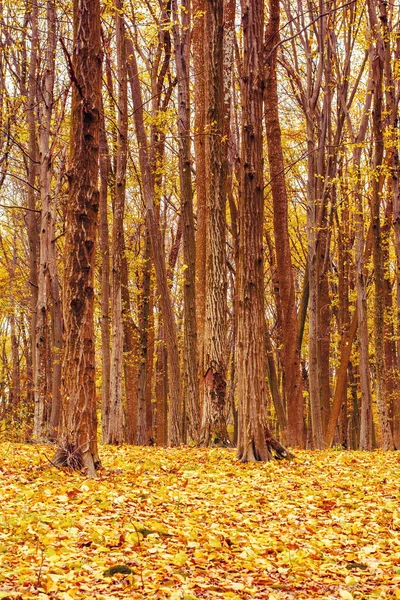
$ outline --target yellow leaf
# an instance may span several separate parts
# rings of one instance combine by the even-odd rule
[[[349,592],[346,590],[342,590],[344,589],[340,590],[339,589],[339,594],[342,599],[343,600],[353,600],[353,595]]]
[[[176,565],[179,566],[183,566],[187,561],[188,557],[186,553],[187,552],[182,551],[180,552],[179,552],[172,558],[172,562]]]

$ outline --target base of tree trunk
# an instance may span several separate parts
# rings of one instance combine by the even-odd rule
[[[238,455],[239,462],[259,462],[273,460],[292,460],[296,457],[285,448],[274,438],[270,434],[268,429],[265,434],[266,453],[265,450],[257,450],[254,443],[252,443]]]
[[[66,467],[71,470],[79,471],[86,470],[86,473],[89,478],[96,478],[96,472],[101,466],[100,460],[92,455],[90,451],[82,452],[71,444],[66,445],[66,446],[58,448],[51,462],[55,466],[59,468]]]
[[[290,461],[296,457],[280,444],[276,439],[272,437],[268,431],[267,431],[265,435],[265,440],[269,453],[273,459],[277,460],[281,460],[285,459]]]

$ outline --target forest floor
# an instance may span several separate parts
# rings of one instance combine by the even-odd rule
[[[400,598],[400,453],[318,452],[297,452],[294,462],[275,462],[264,464],[239,464],[233,451],[217,449],[100,448],[103,467],[97,480],[88,480],[83,475],[53,468],[46,457],[51,458],[52,448],[4,443],[0,445],[0,599],[147,599],[189,600],[202,599],[311,599]],[[108,569],[123,565],[127,573],[110,574]]]

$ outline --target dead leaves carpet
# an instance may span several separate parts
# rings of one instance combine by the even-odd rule
[[[194,600],[199,599],[323,599],[400,598],[400,453],[298,452],[294,462],[243,465],[237,462],[233,451],[218,449],[101,448],[103,468],[97,481],[88,480],[80,474],[54,469],[48,462],[52,449],[3,443],[0,447],[0,599],[138,599]]]

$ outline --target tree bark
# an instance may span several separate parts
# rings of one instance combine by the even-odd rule
[[[184,403],[186,408],[188,435],[194,441],[199,443],[200,435],[199,368],[198,363],[196,313],[195,278],[196,256],[192,182],[191,175],[190,120],[189,72],[190,52],[190,3],[186,0],[181,4],[179,16],[177,1],[173,0],[172,4],[174,23],[174,37],[175,57],[178,81],[178,99],[179,168],[180,182],[181,210],[183,225],[183,253],[185,266],[184,277],[184,334],[183,347]]]
[[[94,308],[94,281],[95,243],[99,198],[98,185],[99,131],[101,108],[101,88],[102,54],[100,31],[100,0],[73,0],[73,18],[74,32],[71,74],[73,81],[71,119],[69,186],[69,198],[66,217],[64,285],[63,297],[65,337],[62,386],[64,403],[62,429],[62,452],[55,457],[59,463],[86,467],[89,476],[93,478],[100,463],[97,445],[96,393],[95,382],[95,347],[93,314]]]
[[[57,397],[52,399],[52,374],[49,368],[49,358],[52,353],[50,313],[51,299],[53,289],[52,280],[56,273],[56,262],[54,238],[54,211],[51,187],[52,175],[52,160],[50,143],[54,88],[56,39],[56,23],[55,4],[50,0],[47,3],[47,34],[44,72],[38,84],[38,95],[37,99],[40,117],[39,128],[39,176],[41,207],[39,243],[40,249],[38,279],[38,298],[36,332],[36,352],[37,356],[34,373],[35,405],[33,434],[39,440],[43,441],[48,438],[51,407],[52,402],[60,402],[59,390],[57,390]]]
[[[226,165],[224,159],[227,144],[223,140],[224,120],[223,28],[223,0],[205,0],[205,61],[206,125],[205,148],[206,170],[206,206],[207,210],[206,225],[206,296],[204,342],[204,392],[201,429],[201,441],[204,445],[230,443],[226,422],[226,379],[227,375],[226,360],[227,351],[226,342],[227,331],[226,326],[227,298],[226,247]]]
[[[196,255],[196,281],[195,285],[197,333],[199,380],[199,398],[202,405],[204,394],[204,335],[205,325],[206,271],[206,185],[205,139],[205,76],[204,37],[205,7],[204,0],[193,0],[192,8],[193,14],[192,40],[194,77],[194,107],[195,111],[194,124],[194,148],[196,172],[195,184],[197,208]]]
[[[386,376],[384,361],[384,302],[382,302],[382,293],[384,284],[381,239],[380,200],[382,188],[382,168],[384,152],[383,127],[383,80],[384,46],[383,41],[379,33],[379,27],[374,0],[368,0],[368,10],[371,29],[376,37],[376,41],[371,55],[372,65],[371,63],[373,88],[372,132],[374,141],[373,168],[371,187],[371,218],[373,237],[372,252],[374,272],[374,329],[375,351],[376,388],[378,415],[383,450],[394,449],[393,436],[390,426],[387,402],[386,402],[384,381]]]
[[[103,107],[100,126],[99,143],[100,201],[99,208],[99,248],[101,259],[101,279],[100,283],[101,293],[101,348],[102,360],[101,364],[102,372],[102,406],[101,410],[102,424],[102,441],[107,444],[108,436],[110,408],[110,366],[111,362],[110,353],[110,252],[109,243],[108,206],[108,192],[110,176],[110,160],[105,128],[104,109]]]
[[[264,325],[263,215],[263,163],[262,132],[260,126],[262,119],[264,85],[263,52],[264,5],[263,0],[242,0],[242,19],[244,51],[242,72],[243,90],[242,106],[243,114],[241,168],[241,189],[239,211],[239,227],[240,231],[238,277],[238,292],[239,296],[238,319],[237,371],[238,375],[238,433],[237,456],[243,462],[262,460],[268,460],[269,456],[264,434],[265,426],[265,348]]]
[[[127,153],[128,149],[127,76],[125,30],[123,15],[123,0],[116,0],[115,5],[118,93],[117,112],[117,146],[113,230],[112,271],[112,334],[111,357],[110,386],[110,409],[107,442],[111,444],[121,444],[124,440],[123,403],[123,318],[122,283],[123,257],[125,250],[123,225],[124,225]]]

